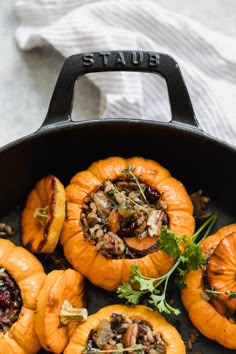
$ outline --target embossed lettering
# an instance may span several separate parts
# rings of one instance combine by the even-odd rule
[[[90,53],[86,54],[85,53],[82,57],[83,61],[83,65],[86,66],[92,66],[94,63],[94,54]]]
[[[131,63],[135,65],[140,65],[142,63],[143,59],[143,53],[141,52],[132,52],[131,57]]]
[[[108,59],[111,54],[110,52],[101,52],[100,51],[99,56],[101,56],[103,61],[103,65],[106,66],[108,65]]]
[[[160,58],[158,54],[156,53],[149,53],[149,66],[155,66],[159,65]]]
[[[115,64],[119,64],[126,65],[126,64],[123,52],[118,52],[116,59],[116,60]]]
[[[158,53],[152,52],[141,52],[137,51],[129,52],[129,55],[127,55],[121,51],[113,53],[116,55],[112,55],[113,52],[107,51],[103,51],[98,53],[86,53],[82,55],[82,64],[86,67],[90,67],[99,62],[103,67],[114,66],[121,66],[123,67],[132,65],[137,67],[145,64],[150,67],[154,67],[159,65],[160,61],[160,57]]]

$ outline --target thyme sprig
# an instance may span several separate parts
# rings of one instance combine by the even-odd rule
[[[136,176],[135,176],[133,172],[134,172],[135,168],[132,167],[132,165],[129,165],[127,169],[123,170],[122,169],[122,173],[128,176],[132,176],[131,177],[136,183],[139,189],[141,195],[144,201],[147,202],[146,195],[145,197],[144,191],[139,182],[139,178]]]
[[[206,261],[201,249],[200,244],[209,233],[215,222],[216,222],[217,217],[214,213],[211,217],[209,217],[201,227],[190,239],[185,236],[181,236],[169,230],[163,225],[159,241],[160,248],[175,259],[175,262],[172,268],[164,275],[156,278],[147,277],[142,274],[137,264],[132,265],[129,281],[124,283],[119,286],[117,291],[118,297],[124,299],[130,304],[137,305],[143,296],[149,294],[149,301],[148,301],[153,309],[158,311],[176,315],[180,315],[180,310],[171,306],[166,299],[168,286],[171,275],[175,272],[175,281],[180,288],[186,287],[185,279],[186,273],[191,269],[195,270],[201,267]],[[201,240],[198,243],[194,243],[204,229],[206,230]],[[181,243],[185,244],[184,251],[179,247]],[[162,289],[160,289],[160,285],[162,285]]]
[[[109,181],[109,182],[106,181],[104,182],[105,186],[108,186],[108,183],[111,189],[108,193],[116,194],[122,196],[120,197],[124,198],[131,203],[135,205],[140,209],[146,212],[148,212],[147,207],[141,205],[131,198],[124,194],[118,189],[116,185],[115,185]]]
[[[129,347],[125,348],[110,349],[104,350],[97,348],[92,347],[89,345],[87,345],[83,353],[86,354],[91,354],[110,353],[116,353],[129,352],[133,352],[141,354],[146,348],[144,345],[140,344],[135,344]]]
[[[230,298],[228,299],[236,298],[236,292],[230,291],[218,291],[214,289],[206,289],[203,291],[211,296],[224,295],[226,295]]]

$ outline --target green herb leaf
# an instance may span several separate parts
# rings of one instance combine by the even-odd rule
[[[162,229],[161,234],[158,240],[160,249],[161,249],[166,253],[174,258],[176,258],[180,256],[181,255],[181,251],[179,247],[180,243],[184,241],[183,240],[180,236],[169,230],[168,230],[166,226],[163,226]]]
[[[128,168],[121,171],[122,173],[128,176],[134,171],[134,167],[133,169],[132,165],[129,165]]]
[[[121,172],[128,176],[131,176],[131,179],[135,181],[138,186],[140,194],[141,194],[144,201],[147,201],[146,197],[144,193],[144,191],[139,182],[139,180],[140,176],[135,176],[133,172],[134,172],[135,168],[132,167],[132,165],[129,165],[127,169],[126,169]]]
[[[126,299],[129,304],[137,305],[139,303],[141,295],[142,297],[143,295],[143,291],[134,290],[131,285],[131,284],[126,282],[119,286],[117,290],[118,297],[122,299]]]
[[[109,181],[105,181],[104,186],[105,184],[105,186],[109,184],[110,189],[111,188],[107,193],[111,195],[119,195],[126,200],[131,203],[135,205],[142,210],[146,212],[149,212],[146,209],[146,207],[141,205],[131,198],[122,193],[117,187],[117,186]]]
[[[185,278],[187,272],[191,269],[196,270],[204,264],[206,260],[202,252],[200,245],[200,241],[195,243],[196,238],[199,236],[206,226],[208,231],[204,233],[204,238],[207,236],[216,220],[216,215],[212,215],[201,227],[190,239],[187,237],[178,235],[164,227],[162,227],[162,231],[159,240],[160,249],[161,249],[175,259],[175,263],[171,269],[164,275],[156,278],[145,277],[141,272],[138,266],[134,264],[131,269],[130,279],[130,283],[125,283],[119,286],[118,291],[118,297],[125,299],[132,304],[138,304],[143,296],[149,294],[150,298],[149,302],[152,307],[160,312],[165,312],[165,313],[178,315],[180,313],[179,309],[174,308],[166,301],[166,294],[169,280],[171,275],[175,272],[175,277],[174,279],[177,285],[181,288],[186,287]],[[181,243],[185,244],[183,252],[179,247]],[[162,291],[160,289],[160,284],[164,285]],[[137,289],[133,289],[132,284],[139,288]],[[229,296],[234,296],[234,293],[229,292]]]
[[[151,300],[149,300],[149,302],[152,306],[154,310],[158,310],[160,312],[170,314],[178,315],[180,314],[180,310],[176,308],[174,308],[169,304],[167,303],[166,299],[165,294],[159,295],[151,294],[150,296]]]
[[[178,289],[182,289],[186,287],[186,285],[185,278],[187,273],[189,269],[185,266],[185,268],[180,268],[184,265],[181,264],[176,270],[176,275],[174,279],[175,284],[180,288]]]
[[[139,267],[135,264],[133,264],[131,269],[130,282],[135,285],[138,285],[140,290],[142,291],[146,291],[153,292],[155,288],[153,282],[154,284],[154,282],[153,278],[148,278],[143,276],[140,271]]]
[[[183,258],[183,263],[186,263],[191,269],[195,270],[197,269],[206,262],[206,260],[199,245],[195,244],[194,242],[190,242],[185,248],[185,249],[182,256]]]

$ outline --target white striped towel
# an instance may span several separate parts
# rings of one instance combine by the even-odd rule
[[[154,1],[128,0],[17,0],[15,4],[16,13],[19,20],[19,24],[16,30],[16,39],[19,46],[22,50],[27,50],[47,44],[51,45],[65,57],[78,53],[108,50],[142,50],[159,52],[169,54],[178,62],[184,77],[198,121],[202,129],[209,134],[236,146],[236,40],[213,31],[185,17],[165,9]],[[166,88],[162,81],[157,79],[155,75],[143,75],[139,73],[131,73],[113,72],[104,74],[93,74],[88,77],[100,90],[101,101],[100,118],[133,117],[142,119],[146,118],[161,121],[168,121],[170,117]]]

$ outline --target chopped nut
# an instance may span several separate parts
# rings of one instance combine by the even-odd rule
[[[148,232],[149,236],[157,236],[159,235],[161,231],[162,221],[164,214],[164,212],[160,210],[152,210],[149,215],[149,216],[147,220]]]
[[[124,346],[127,348],[132,346],[137,343],[136,342],[138,330],[138,325],[137,323],[133,323],[129,325],[125,333],[124,338]]]

